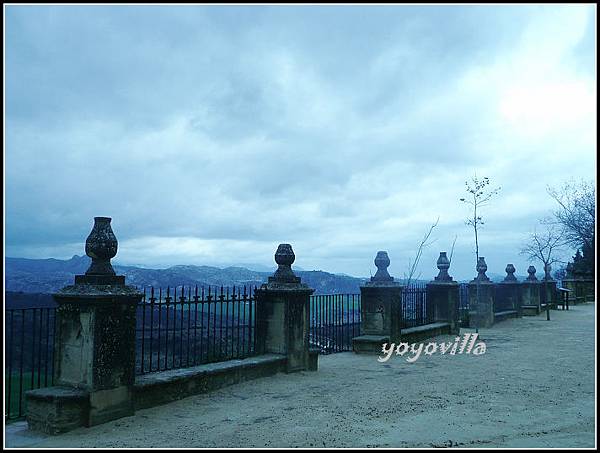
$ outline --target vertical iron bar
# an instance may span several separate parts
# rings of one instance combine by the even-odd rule
[[[191,305],[192,301],[191,296],[191,286],[188,286],[188,312],[187,341],[187,347],[186,351],[187,355],[186,362],[186,367],[189,367],[190,355],[190,341],[191,319]]]
[[[239,359],[241,350],[240,347],[240,332],[241,320],[240,313],[241,305],[240,288],[238,288],[238,294],[237,315],[237,356]]]
[[[185,293],[184,285],[182,285],[180,299],[180,333],[179,331],[180,339],[179,364],[179,367],[182,367],[183,357],[183,337],[184,315]]]
[[[53,345],[55,346],[59,344],[59,340],[57,336],[59,333],[57,330],[57,314],[56,310],[54,310],[53,325]],[[54,348],[55,350],[54,346],[51,350],[52,352],[52,356],[50,362],[52,365],[51,381],[51,385],[54,385],[54,378],[55,374],[54,359],[55,355]]]
[[[8,349],[8,381],[7,404],[7,417],[11,419],[11,405],[12,385],[13,363],[14,356],[13,352],[14,336],[14,310],[9,310],[10,316],[10,331]]]
[[[225,299],[225,295],[223,291],[223,285],[221,285],[221,292],[219,295],[219,360],[223,360],[223,302]],[[229,291],[229,288],[226,289]]]
[[[170,288],[168,285],[167,291],[167,295],[165,300],[166,302],[166,318],[165,341],[165,361],[164,366],[166,371],[168,368],[168,351],[169,329],[169,323],[170,299],[171,301],[170,294]]]
[[[246,328],[247,330],[246,321],[246,310],[248,302],[246,285],[244,285],[243,302],[243,323],[242,321],[243,330],[242,347],[245,355],[249,353],[248,348],[249,342],[246,341]]]
[[[158,334],[158,348],[157,367],[157,371],[161,370],[160,369],[160,359],[162,346],[161,343],[161,338],[162,316],[162,304],[163,306],[162,297],[162,288],[159,288],[159,313]]]
[[[206,358],[207,362],[211,361],[210,350],[210,319],[211,309],[210,305],[212,297],[211,292],[211,288],[209,284],[208,298],[207,296],[208,303],[207,324],[207,354]],[[214,350],[214,343],[213,345],[213,352]],[[213,326],[213,330],[214,332],[214,328]],[[214,337],[213,340],[214,342]],[[214,351],[213,354],[214,356]]]
[[[50,335],[50,309],[49,307],[46,311],[46,336],[45,359],[45,369],[44,376],[45,374],[44,383],[44,387],[48,387],[48,358],[49,354],[48,351],[50,347],[49,345]]]
[[[141,304],[142,312],[142,316],[141,337],[140,366],[140,374],[144,374],[144,358],[145,360],[144,354],[145,332],[146,305],[146,288],[144,285],[143,289],[142,306]]]
[[[34,389],[35,375],[35,345],[36,337],[35,320],[36,316],[37,308],[33,308],[31,311],[32,315],[31,316],[32,337],[31,346],[31,380],[30,389]]]
[[[37,388],[41,388],[41,367],[42,347],[42,343],[43,321],[43,308],[40,308],[39,317],[39,327],[38,350],[38,355],[37,378]]]
[[[197,335],[198,307],[199,298],[198,293],[198,287],[199,286],[195,285],[194,302],[195,306],[194,327],[194,333],[192,364],[195,366],[197,362],[197,354],[196,350],[197,346]]]
[[[154,328],[154,319],[155,301],[154,288],[155,287],[151,286],[150,309],[151,310],[150,315],[150,340],[149,367],[149,371],[152,372],[153,352]]]
[[[252,310],[254,310],[253,322],[252,327],[252,353],[255,354],[256,352],[256,325],[257,321],[256,312],[256,286],[254,286],[253,291],[252,299],[253,303],[252,304]]]
[[[21,347],[20,349],[19,382],[19,407],[18,416],[20,417],[22,414],[22,406],[23,384],[23,361],[24,341],[25,319],[25,311],[23,308],[21,311],[22,318],[21,321],[21,339],[20,343]]]

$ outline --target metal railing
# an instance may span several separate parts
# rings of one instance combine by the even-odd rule
[[[24,393],[29,390],[53,385],[53,359],[56,312],[54,307],[7,309],[5,313],[5,368],[4,372],[5,380],[5,419],[10,420],[24,417]]]
[[[136,356],[135,371],[137,375],[247,357],[255,355],[256,305],[254,294],[255,287],[230,288],[184,286],[175,288],[157,289],[150,287],[143,289],[143,297],[137,307],[136,320]],[[28,390],[53,385],[53,360],[56,320],[56,308],[54,307],[6,309],[5,327],[6,360],[5,377],[5,419],[15,419],[24,416],[24,393]],[[331,294],[310,296],[310,314],[309,345],[323,354],[352,350],[352,338],[361,335],[361,294]],[[404,328],[426,324],[433,321],[427,307],[425,285],[412,285],[403,289],[401,306]]]
[[[352,338],[360,334],[360,294],[334,294],[330,295],[311,295],[310,300],[310,314],[311,312],[309,343],[310,347],[318,350],[320,354],[327,354],[352,350]]]
[[[459,314],[459,321],[461,327],[469,327],[469,311],[470,307],[469,294],[469,283],[463,282],[459,284],[459,308],[458,306]]]
[[[434,322],[434,314],[431,306],[427,304],[426,284],[416,283],[402,287],[401,320],[401,329],[410,328],[429,324]]]
[[[193,287],[189,286],[156,290],[152,287],[143,289],[144,295],[138,307],[136,319],[136,374],[190,367],[196,365],[248,357],[255,354],[255,334],[256,322],[254,288]]]

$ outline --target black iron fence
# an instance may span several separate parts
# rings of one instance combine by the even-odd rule
[[[434,322],[434,314],[431,305],[427,305],[426,288],[426,284],[417,283],[402,287],[402,292],[401,315],[401,329],[421,326]]]
[[[311,348],[317,349],[322,354],[327,354],[352,350],[352,338],[360,334],[360,294],[335,294],[331,295],[313,295],[310,299],[310,311],[311,315],[309,343]]]
[[[188,367],[207,363],[248,357],[255,354],[255,329],[256,325],[254,288],[192,287],[183,287],[161,289],[145,288],[142,300],[138,306],[136,336],[136,374]]]
[[[469,284],[465,282],[459,283],[459,322],[462,327],[469,327],[469,310],[470,306],[469,299]]]
[[[45,307],[29,308],[9,309],[5,310],[5,367],[4,371],[5,381],[5,419],[16,419],[24,416],[24,391],[53,385],[53,358],[55,327],[55,308]]]
[[[136,374],[182,368],[213,362],[249,357],[255,354],[256,304],[254,296],[255,287],[229,288],[181,286],[176,288],[156,289],[152,287],[143,289],[143,297],[137,308],[136,325]],[[6,309],[5,334],[6,356],[5,379],[5,419],[14,419],[24,416],[24,393],[28,390],[53,385],[53,354],[55,339],[55,307]],[[335,294],[331,295],[313,295],[310,299],[310,324],[309,339],[310,347],[326,354],[352,350],[352,338],[360,334],[361,294]],[[402,303],[403,328],[412,327],[433,322],[427,306],[425,285],[412,285],[403,288]]]

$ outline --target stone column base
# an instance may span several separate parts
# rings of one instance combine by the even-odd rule
[[[382,348],[384,343],[390,344],[390,336],[372,335],[361,335],[363,336],[354,337],[352,340],[352,349],[354,353],[382,353]]]
[[[26,419],[30,430],[39,431],[52,435],[56,435],[84,426],[89,426],[89,393],[83,390],[67,387],[49,387],[26,392]]]
[[[318,367],[319,351],[317,350],[309,350],[308,362],[308,366],[307,370],[310,371],[318,371]]]

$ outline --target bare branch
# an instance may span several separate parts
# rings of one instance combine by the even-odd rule
[[[435,222],[430,227],[426,234],[424,236],[416,251],[415,258],[411,261],[409,258],[408,270],[408,274],[405,273],[405,282],[408,287],[416,271],[417,267],[419,263],[424,249],[433,243],[438,239],[428,242],[431,235],[434,229],[439,223],[439,215]]]

